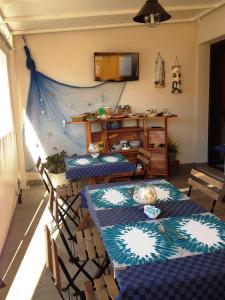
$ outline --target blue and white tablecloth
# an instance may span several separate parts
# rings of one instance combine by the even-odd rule
[[[155,190],[157,197],[157,203],[170,201],[174,201],[189,200],[188,196],[182,193],[174,186],[165,180],[155,180],[149,181],[137,181],[130,183],[121,185],[121,184],[116,185],[112,185],[97,187],[89,190],[90,198],[93,203],[95,209],[103,209],[103,210],[107,209],[128,207],[138,205],[135,201],[133,197],[134,191],[136,187],[140,185],[143,186],[153,186]]]
[[[130,188],[133,192],[134,186],[144,183],[159,187],[157,188],[158,202],[154,205],[161,210],[160,218],[164,218],[172,216],[180,216],[205,212],[205,209],[202,208],[197,204],[192,201],[184,194],[179,191],[176,187],[164,180],[143,180],[141,181],[136,181],[131,183],[123,182],[112,183],[88,186],[81,191],[82,205],[84,207],[88,207],[90,213],[99,230],[102,227],[118,224],[148,220],[148,217],[144,213],[142,205],[137,205],[132,198],[131,193],[127,192]],[[99,194],[103,195],[107,195],[107,191],[115,191],[122,190],[128,199],[127,201],[120,203],[105,203],[107,200],[99,198]],[[99,209],[100,205],[102,209]]]
[[[118,224],[108,227],[101,228],[102,238],[107,251],[115,270],[130,266],[151,263],[161,262],[172,259],[206,253],[211,253],[220,250],[225,250],[225,223],[209,213],[198,214],[180,217],[176,217],[152,221],[135,222],[124,224]],[[159,226],[163,226],[165,233],[159,231]]]
[[[110,154],[106,155],[101,155],[97,158],[93,159],[90,155],[86,155],[69,157],[65,158],[66,168],[66,179],[74,179],[90,177],[105,176],[114,174],[119,173],[134,172],[135,168],[136,168],[136,164],[128,161],[123,155],[119,154]]]
[[[174,195],[171,199],[160,201],[155,205],[163,211],[158,220],[164,227],[172,242],[167,240],[164,235],[159,233],[156,221],[149,220],[143,211],[143,207],[136,205],[126,206],[127,202],[123,205],[118,205],[113,208],[98,206],[102,204],[102,199],[93,204],[91,191],[127,185],[126,183],[118,183],[89,186],[86,191],[82,191],[84,203],[88,203],[88,209],[100,232],[110,258],[118,269],[115,273],[120,290],[117,300],[206,300],[225,300],[225,224],[213,215],[205,212],[205,210],[184,195],[175,201]],[[177,233],[184,238],[178,238]]]

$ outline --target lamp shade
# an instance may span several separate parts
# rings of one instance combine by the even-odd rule
[[[158,19],[158,22],[161,22],[169,20],[171,17],[165,10],[158,2],[158,0],[147,0],[145,4],[138,13],[133,19],[135,22],[144,23],[150,23],[150,17],[153,16]]]
[[[225,153],[225,144],[220,144],[222,145],[218,145],[214,147],[214,149],[220,152],[221,152]]]

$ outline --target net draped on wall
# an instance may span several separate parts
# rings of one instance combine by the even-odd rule
[[[86,152],[85,137],[85,130],[84,125],[80,124],[76,125],[67,124],[70,120],[70,116],[80,114],[84,112],[94,112],[101,107],[107,106],[114,110],[120,100],[125,84],[124,82],[105,82],[95,86],[87,87],[73,86],[61,83],[54,80],[35,70],[35,64],[31,57],[29,49],[26,45],[24,48],[27,56],[27,66],[31,73],[30,85],[29,90],[24,128],[25,155],[26,165],[26,170],[31,170],[38,156],[44,158],[49,155],[65,150],[70,155],[75,153],[82,154]]]

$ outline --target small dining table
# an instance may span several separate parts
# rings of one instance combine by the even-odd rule
[[[208,212],[182,193],[174,186],[165,180],[146,180],[144,181],[105,184],[89,186],[82,190],[82,202],[88,209],[100,233],[114,271],[120,290],[117,299],[148,299],[161,300],[172,299],[179,300],[202,299],[224,299],[225,283],[225,223],[212,214]],[[142,184],[154,186],[157,196],[156,207],[160,208],[161,214],[157,220],[149,219],[143,211],[143,205],[139,205],[134,201],[133,194],[135,187]]]
[[[104,177],[104,182],[108,182],[113,174],[124,173],[132,173],[136,170],[136,165],[133,161],[132,163],[121,154],[117,153],[111,153],[109,154],[101,154],[97,157],[93,159],[91,155],[83,155],[68,157],[65,158],[66,170],[66,177],[68,180],[81,179],[87,178],[88,184],[92,184],[96,183],[96,177]]]

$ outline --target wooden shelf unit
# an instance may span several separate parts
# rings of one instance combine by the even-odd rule
[[[130,141],[135,140],[140,140],[143,148],[151,152],[151,158],[148,173],[150,177],[161,176],[168,177],[168,119],[177,117],[176,115],[168,117],[167,116],[157,117],[131,117],[111,119],[77,122],[70,122],[67,124],[84,124],[86,132],[86,148],[91,143],[102,141],[104,142],[104,153],[110,153],[112,144],[118,144],[122,140],[126,140]],[[135,162],[138,151],[138,149],[128,149],[130,150],[114,151],[112,153],[120,153],[127,157],[131,161]],[[109,122],[119,122],[121,127],[117,129],[109,129]],[[98,129],[93,130],[93,124],[97,125]]]

